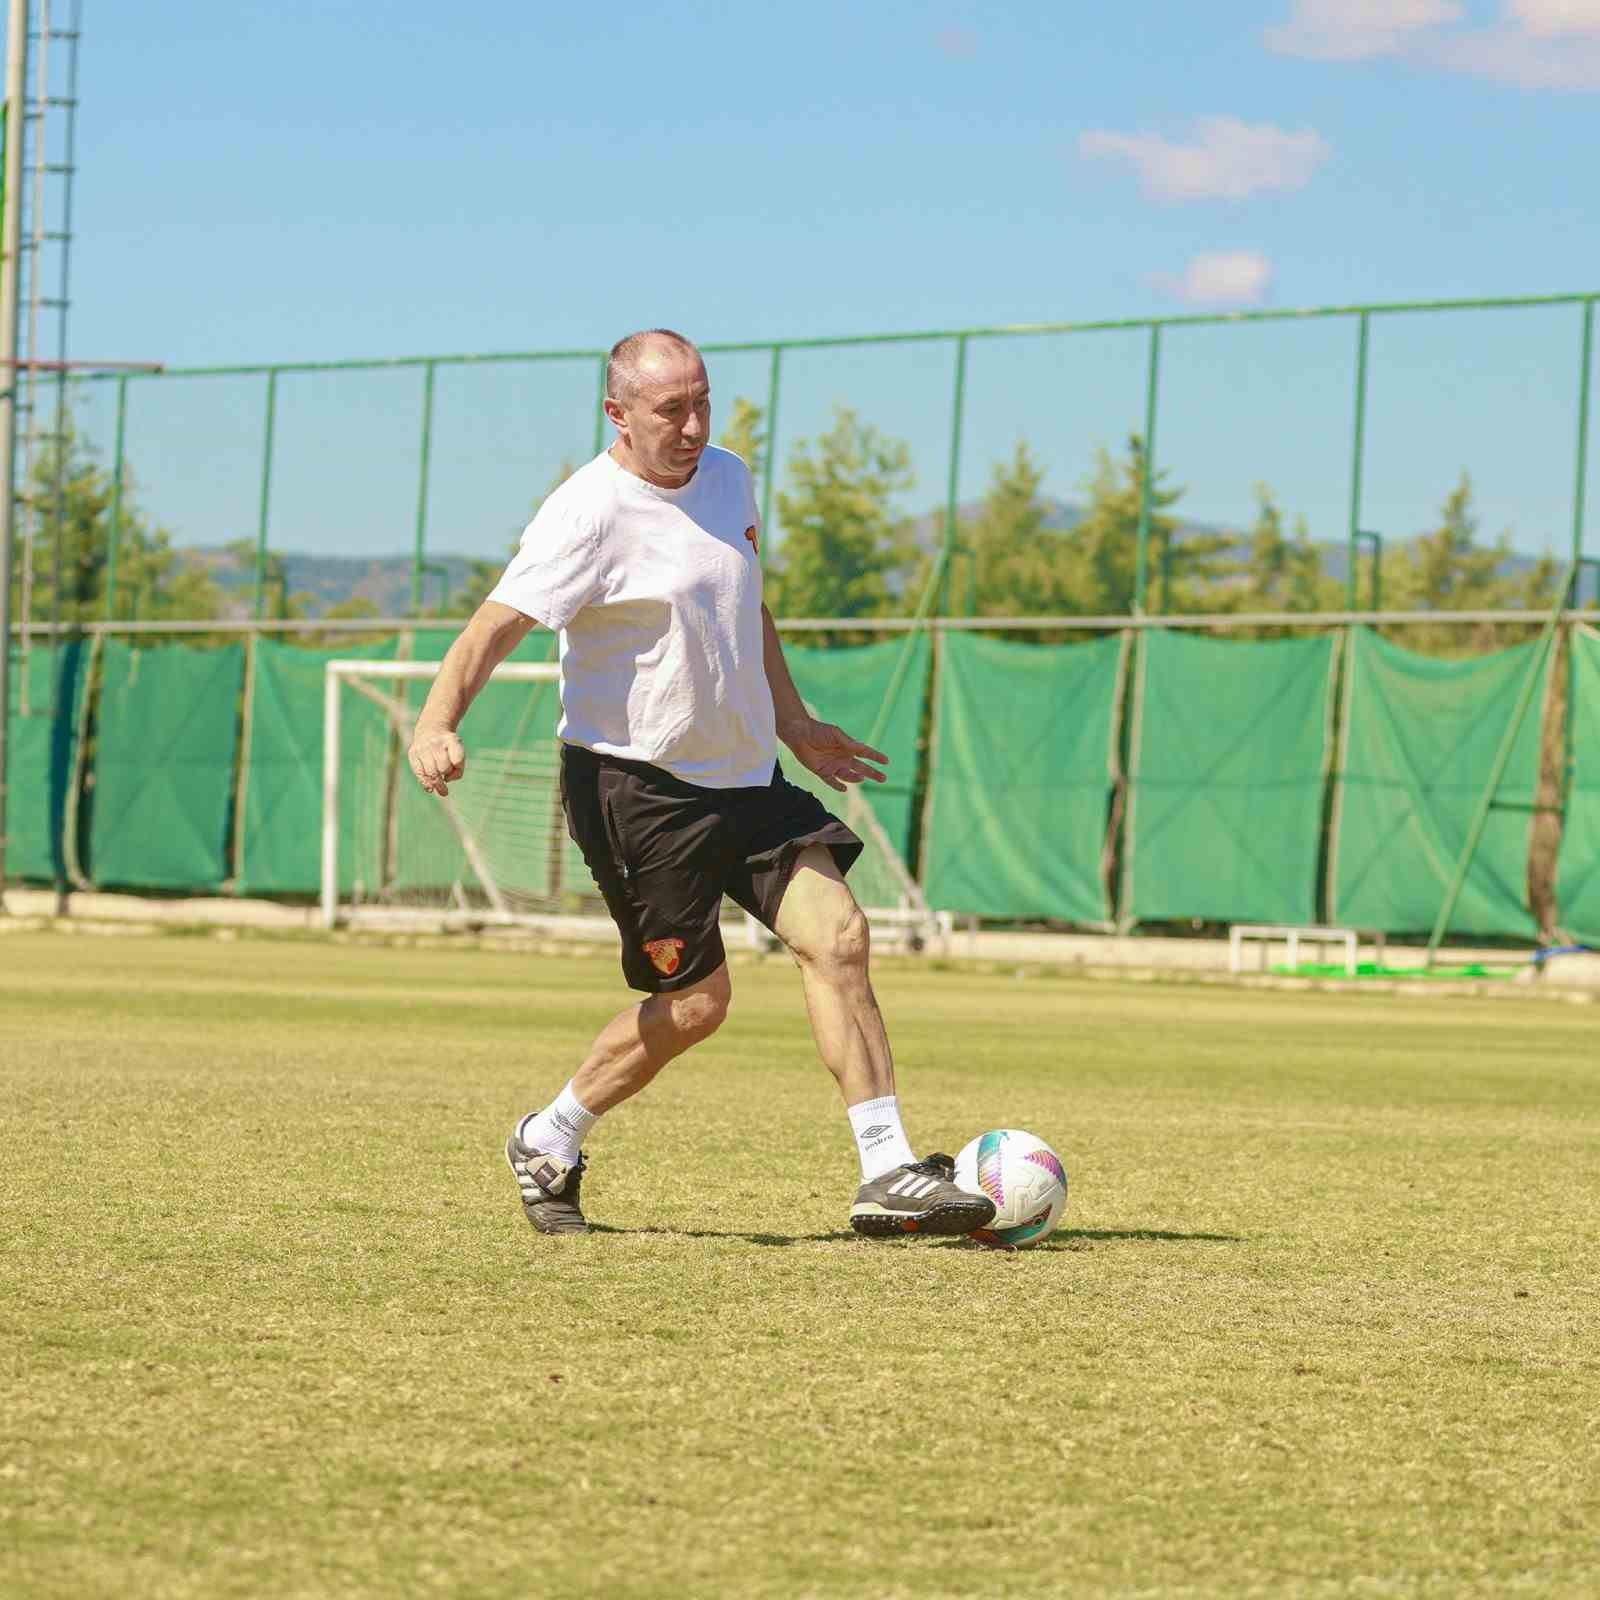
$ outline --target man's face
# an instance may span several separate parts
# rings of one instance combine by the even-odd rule
[[[606,408],[632,457],[635,471],[663,487],[680,487],[691,479],[710,436],[710,393],[708,377],[698,353],[665,343],[649,348],[639,364],[639,381],[633,392],[618,400],[607,400]]]

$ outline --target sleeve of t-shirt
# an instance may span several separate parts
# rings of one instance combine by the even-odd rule
[[[761,524],[761,517],[756,498],[754,477],[750,470],[741,463],[743,469],[740,474],[746,506],[747,525],[755,530],[754,547],[759,558],[760,542],[766,533]]]
[[[553,631],[560,631],[601,591],[598,538],[590,523],[565,509],[545,505],[525,529],[518,548],[489,598],[530,616]]]

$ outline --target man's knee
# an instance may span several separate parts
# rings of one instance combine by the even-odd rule
[[[830,908],[827,916],[816,919],[807,930],[804,938],[791,944],[791,952],[802,965],[824,970],[863,969],[867,966],[870,950],[870,933],[867,918],[853,898],[847,896],[839,905]]]
[[[665,1001],[673,1028],[687,1043],[697,1042],[713,1034],[726,1018],[731,1002],[731,983],[725,965],[708,979],[685,990],[668,993],[658,998]]]

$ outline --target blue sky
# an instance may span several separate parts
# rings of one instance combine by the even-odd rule
[[[459,11],[412,0],[116,5],[86,0],[82,57],[73,353],[196,364],[604,345],[634,326],[666,322],[704,342],[1154,315],[1199,310],[1600,290],[1592,152],[1600,132],[1600,0],[1216,0],[1101,7],[1000,3],[514,5],[492,0]],[[1375,328],[1367,522],[1397,537],[1418,529],[1464,466],[1478,479],[1487,536],[1509,528],[1519,548],[1564,548],[1571,536],[1577,311],[1398,320]],[[1261,477],[1323,537],[1341,537],[1347,512],[1352,327],[1173,335],[1165,351],[1158,451],[1197,517],[1244,520]],[[418,377],[285,381],[273,489],[273,543],[374,553],[407,547],[415,517]],[[593,433],[591,368],[441,374],[428,538],[435,548],[498,552],[562,458],[586,453]],[[975,346],[961,492],[979,493],[994,460],[1026,436],[1061,495],[1073,495],[1099,444],[1115,444],[1141,418],[1145,346],[1132,335]],[[261,386],[214,379],[181,386],[137,385],[129,438],[148,504],[187,543],[254,533]],[[917,507],[943,501],[951,352],[944,346],[794,359],[785,375],[779,454],[822,425],[839,399],[914,447]],[[713,368],[719,401],[765,394],[765,364],[740,359]]]

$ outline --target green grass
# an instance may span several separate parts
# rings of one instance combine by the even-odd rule
[[[624,993],[609,961],[306,943],[17,934],[0,940],[0,1198],[0,1593],[30,1600],[346,1596],[805,1597],[1592,1595],[1599,1581],[1600,1046],[1590,1009],[1499,999],[1269,992],[892,970],[880,974],[913,1141],[950,1151],[987,1125],[1026,1126],[1058,1145],[1073,1180],[1066,1225],[1046,1247],[1008,1257],[949,1242],[867,1243],[844,1227],[856,1174],[845,1119],[808,1040],[793,969],[777,961],[737,970],[731,1022],[591,1137],[590,1239],[541,1241],[523,1223],[499,1147],[514,1117],[555,1090]]]

